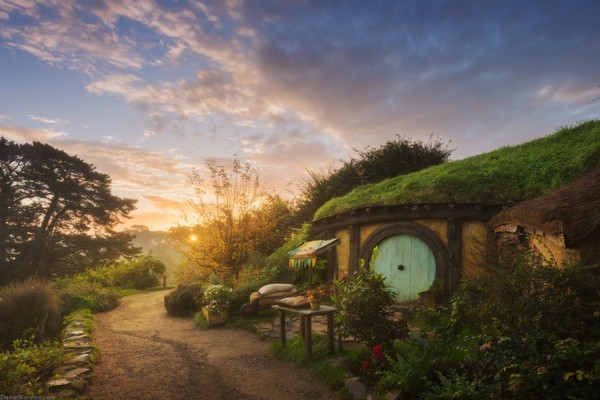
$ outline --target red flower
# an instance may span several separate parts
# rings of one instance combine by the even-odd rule
[[[370,360],[363,360],[361,363],[361,367],[364,371],[365,370],[369,368],[371,364]]]
[[[380,361],[383,360],[384,356],[384,351],[381,345],[375,345],[372,349],[372,353],[375,358]]]

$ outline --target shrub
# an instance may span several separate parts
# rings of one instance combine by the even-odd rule
[[[13,342],[13,350],[5,353],[0,353],[0,394],[9,394],[15,396],[19,395],[40,397],[47,389],[44,384],[45,378],[49,377],[53,370],[63,362],[64,356],[61,343],[45,341],[41,343],[37,344],[29,340],[22,340],[20,339]]]
[[[202,287],[197,284],[180,284],[172,291],[164,297],[164,305],[169,315],[176,316],[188,316],[198,311],[202,304],[204,295]]]
[[[360,341],[364,341],[371,346],[384,343],[390,343],[393,339],[405,336],[406,332],[406,324],[403,320],[397,321],[392,320],[392,312],[389,307],[394,303],[395,295],[383,276],[375,272],[371,265],[366,269],[363,265],[356,274],[345,283],[335,282],[339,293],[331,298],[338,310],[335,316],[335,321],[339,334],[346,337],[353,337]],[[376,253],[372,258],[376,257]]]
[[[30,330],[35,340],[41,340],[50,338],[58,332],[61,326],[61,321],[59,299],[48,281],[35,277],[31,277],[20,283],[14,283],[0,290],[0,345],[5,349],[16,339],[21,338],[25,331]]]
[[[160,278],[165,275],[166,268],[164,264],[153,256],[143,256],[128,260],[123,260],[112,268],[112,281],[113,285],[123,288],[138,289],[142,290],[160,285]]]
[[[229,311],[230,315],[239,315],[241,308],[244,304],[249,303],[250,296],[252,293],[257,291],[260,287],[250,283],[237,286],[232,292],[231,294]]]
[[[216,285],[211,285],[207,287],[204,293],[204,299],[203,304],[210,313],[217,315],[227,311],[229,309],[231,296],[231,289],[224,285],[218,284]]]
[[[600,334],[600,278],[587,267],[579,265],[566,265],[560,268],[529,258],[520,256],[509,260],[497,259],[494,265],[501,269],[485,268],[476,278],[462,283],[452,301],[449,327],[452,335],[437,335],[455,341],[446,343],[445,348],[455,348],[459,342],[466,343],[463,360],[453,364],[451,371],[437,366],[437,377],[427,375],[432,382],[427,398],[452,398],[460,394],[460,398],[539,398],[542,393],[546,399],[569,399],[592,398],[600,391],[600,344],[597,339]],[[417,369],[411,362],[394,370],[398,383],[407,369]]]
[[[495,398],[505,398],[517,393],[519,398],[533,398],[538,393],[549,393],[546,398],[589,398],[600,391],[600,344],[597,340],[600,334],[600,319],[597,314],[600,307],[600,280],[585,267],[577,265],[568,265],[562,268],[528,262],[528,266],[519,264],[507,272],[507,278],[495,284],[503,286],[515,285],[515,296],[507,306],[513,309],[502,318],[495,318],[481,328],[476,338],[481,350],[472,362],[476,367],[476,378],[482,382],[481,389],[484,394],[490,392]],[[476,304],[493,310],[498,307],[486,307],[489,300],[482,298]],[[464,286],[477,285],[478,280]],[[500,287],[492,290],[503,291],[507,289]]]
[[[80,309],[89,309],[93,312],[100,312],[109,310],[118,306],[119,302],[119,296],[116,288],[110,286],[106,286],[94,277],[87,274],[79,274],[75,276],[58,279],[52,283],[61,300],[62,308],[62,313],[65,315]]]

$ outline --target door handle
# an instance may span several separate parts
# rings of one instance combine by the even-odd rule
[[[397,268],[400,272],[401,271],[405,270],[405,266],[402,264],[401,264],[397,266]]]

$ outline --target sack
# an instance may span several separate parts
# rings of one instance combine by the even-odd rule
[[[263,296],[279,292],[288,292],[294,289],[294,285],[290,284],[284,284],[281,283],[277,284],[269,284],[264,286],[260,288],[258,292]]]

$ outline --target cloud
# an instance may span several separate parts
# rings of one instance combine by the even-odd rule
[[[5,125],[0,125],[0,135],[12,140],[19,142],[30,142],[35,141],[46,142],[65,137],[68,135],[66,132],[57,130],[44,128],[40,129],[24,127],[23,126]]]
[[[177,201],[170,198],[162,197],[162,196],[149,195],[143,197],[150,201],[156,208],[163,209],[171,209],[180,210],[187,205],[187,202]]]
[[[128,192],[168,199],[167,190],[184,189],[191,159],[237,153],[260,166],[262,179],[284,188],[299,180],[306,168],[313,169],[354,154],[352,149],[382,144],[400,134],[426,141],[433,132],[459,148],[453,157],[462,157],[549,133],[558,126],[599,115],[600,26],[596,22],[600,3],[590,0],[510,2],[444,0],[436,2],[362,1],[280,1],[132,2],[105,0],[92,2],[26,1],[0,1],[0,45],[26,52],[48,63],[75,71],[85,78],[87,95],[125,102],[145,120],[133,141],[109,132],[99,133],[102,143],[78,141],[61,130],[68,122],[32,115],[33,120],[49,125],[49,129],[20,128],[6,124],[1,128],[24,140],[31,138],[56,143],[91,160],[112,175],[117,186]],[[160,144],[162,150],[149,151],[140,147]]]
[[[94,74],[98,69],[114,67],[139,69],[143,63],[135,46],[135,42],[125,36],[119,36],[113,31],[103,29],[102,25],[82,19],[77,16],[79,10],[74,9],[69,2],[56,2],[54,11],[55,19],[49,19],[47,14],[43,15],[40,9],[30,7],[21,9],[22,13],[33,20],[25,28],[21,26],[7,26],[4,35],[9,46],[29,53],[51,64],[61,65],[77,71],[83,71],[88,74]]]
[[[68,153],[80,157],[87,162],[96,166],[99,172],[105,173],[111,176],[115,191],[127,196],[140,197],[149,193],[187,193],[191,195],[192,191],[188,186],[189,174],[194,166],[185,163],[185,158],[175,157],[171,154],[163,154],[133,147],[115,141],[96,142],[68,139],[65,132],[46,129],[38,129],[0,125],[0,135],[19,142],[27,142],[38,141],[47,143]]]
[[[55,118],[41,117],[32,115],[28,115],[29,118],[34,121],[40,122],[44,124],[51,125],[57,127],[58,127],[70,124],[69,123],[68,121],[57,118]]]
[[[129,96],[131,92],[136,90],[136,86],[141,80],[140,78],[132,74],[113,74],[94,81],[86,85],[86,90],[91,93],[96,94],[114,94],[124,96]]]

